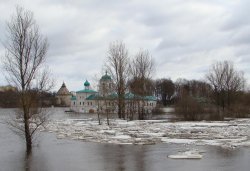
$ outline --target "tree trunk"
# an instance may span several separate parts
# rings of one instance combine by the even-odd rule
[[[125,119],[125,107],[124,100],[122,95],[119,96],[122,96],[118,98],[118,116],[121,120],[122,118]]]
[[[99,110],[97,113],[98,115],[98,121],[99,125],[101,125],[100,116]]]
[[[120,100],[118,100],[118,116],[120,120],[122,118],[121,105]]]
[[[107,121],[107,125],[109,125],[109,111],[110,110],[106,109]]]
[[[22,106],[24,122],[25,135],[26,145],[26,150],[27,154],[30,154],[32,150],[32,139],[30,129],[29,117],[30,119],[29,112],[28,101],[29,101],[27,92],[25,92],[24,87],[21,94],[21,96]]]
[[[27,111],[25,111],[24,116],[25,131],[26,147],[27,154],[30,154],[32,150],[32,138],[30,132],[29,123],[29,119]]]

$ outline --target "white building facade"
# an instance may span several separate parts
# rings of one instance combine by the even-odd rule
[[[93,100],[88,100],[88,96],[89,97],[97,95],[98,92],[91,89],[90,88],[90,83],[86,80],[84,84],[84,89],[82,90],[77,91],[74,96],[71,97],[71,107],[70,109],[75,112],[84,113],[91,113],[93,111],[94,113],[97,109],[96,106],[96,102]]]
[[[110,113],[117,113],[117,97],[118,97],[114,90],[114,85],[112,80],[110,76],[107,73],[100,78],[99,83],[99,92],[91,89],[90,87],[90,83],[86,80],[84,84],[84,89],[82,90],[76,91],[75,96],[74,94],[71,98],[71,105],[70,110],[79,113],[97,113],[97,111],[103,112],[108,109]],[[150,96],[140,97],[135,95],[131,93],[126,93],[125,96],[125,101],[126,107],[127,109],[132,107],[133,106],[137,106],[139,105],[134,105],[134,103],[140,104],[145,111],[149,113],[156,107],[156,103],[157,101],[155,97],[154,96]]]

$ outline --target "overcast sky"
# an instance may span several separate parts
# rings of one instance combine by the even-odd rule
[[[250,81],[250,0],[154,0],[76,0],[72,1],[66,0],[0,0],[0,40],[4,43],[6,34],[6,23],[15,11],[15,6],[20,5],[27,9],[32,11],[42,33],[47,36],[50,45],[47,57],[47,63],[56,79],[55,91],[59,88],[64,80],[70,91],[78,90],[83,88],[83,84],[86,78],[92,83],[95,81],[95,77],[102,75],[104,61],[107,55],[109,43],[118,40],[122,40],[126,45],[129,51],[131,58],[139,49],[146,49],[151,53],[156,65],[156,70],[154,78],[159,78],[164,77],[171,78],[175,81],[178,78],[195,79],[203,79],[205,74],[208,70],[210,65],[217,61],[224,60],[230,60],[234,62],[236,68],[245,72],[245,77]],[[0,75],[0,85],[7,84],[2,73]],[[4,47],[0,43],[0,56],[4,55]]]

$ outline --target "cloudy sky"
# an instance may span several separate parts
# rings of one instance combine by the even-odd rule
[[[166,77],[175,80],[178,78],[195,79],[202,79],[208,70],[210,65],[217,61],[224,60],[230,60],[234,62],[236,68],[245,72],[245,77],[250,81],[250,0],[154,0],[73,0],[75,1],[63,0],[0,0],[0,9],[1,13],[0,22],[0,38],[1,42],[5,42],[6,32],[6,22],[15,11],[15,6],[20,5],[27,9],[32,11],[42,33],[47,36],[50,46],[47,57],[48,57],[47,63],[56,79],[56,91],[60,86],[64,80],[69,90],[77,90],[83,88],[83,82],[87,79],[93,82],[102,74],[104,62],[110,42],[121,40],[125,43],[129,51],[131,58],[139,49],[147,49],[151,54],[155,62],[156,70],[154,78]],[[0,85],[7,84],[2,73],[0,75]],[[3,56],[5,51],[1,43],[0,46],[0,55]]]

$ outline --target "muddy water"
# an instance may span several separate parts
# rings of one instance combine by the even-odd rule
[[[0,123],[0,171],[63,171],[83,170],[90,171],[151,171],[172,170],[177,171],[181,170],[208,171],[250,171],[250,149],[248,148],[225,149],[217,147],[207,146],[199,146],[197,147],[185,145],[163,144],[140,146],[130,145],[121,145],[105,144],[91,143],[65,139],[56,139],[55,134],[43,132],[39,134],[35,140],[33,152],[29,157],[26,156],[25,151],[25,146],[22,139],[9,130],[5,124]],[[167,158],[168,155],[177,153],[179,151],[187,150],[189,149],[198,149],[205,152],[201,160],[176,160]],[[74,115],[64,114],[60,109],[54,111],[52,119],[75,118],[80,118],[89,117],[91,116]],[[10,110],[0,109],[0,121],[2,122]]]

